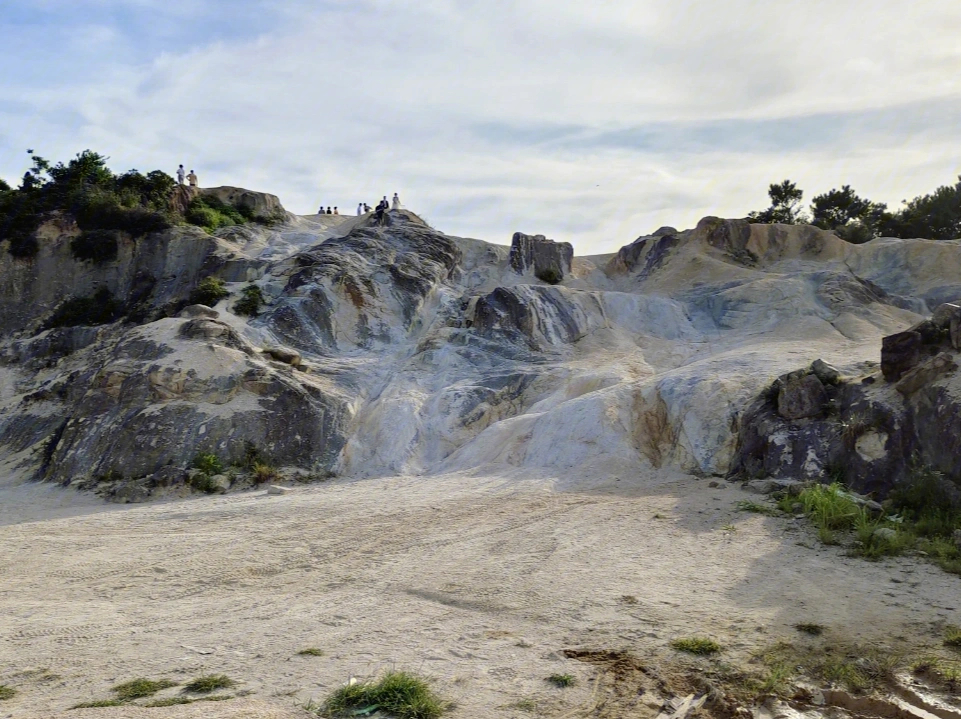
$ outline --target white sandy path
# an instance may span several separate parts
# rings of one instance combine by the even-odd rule
[[[608,486],[585,491],[555,492],[553,479],[506,476],[455,475],[332,482],[276,497],[260,492],[123,508],[0,526],[0,682],[18,687],[19,696],[0,705],[0,717],[51,716],[75,703],[109,697],[109,686],[141,675],[183,681],[203,672],[227,673],[259,700],[291,711],[310,698],[320,698],[349,677],[396,666],[428,674],[460,705],[452,717],[526,716],[505,706],[526,697],[538,697],[559,714],[587,700],[593,668],[561,656],[564,648],[628,649],[642,656],[663,652],[672,638],[699,632],[715,636],[727,647],[727,659],[746,659],[748,652],[793,632],[790,625],[801,620],[826,624],[867,640],[934,637],[940,622],[957,621],[960,579],[909,559],[871,563],[843,556],[839,549],[798,546],[811,532],[790,521],[737,512],[735,503],[746,496],[737,488],[709,489],[705,481],[681,476],[611,477]],[[242,711],[244,704],[204,704],[204,717],[273,716]],[[572,672],[582,680],[574,690],[553,690],[543,679],[552,672]],[[150,710],[149,717],[193,717],[196,706]],[[135,716],[105,709],[63,714],[75,718]],[[323,648],[324,657],[296,656],[297,650],[312,646]],[[6,488],[0,498],[9,512],[18,490]]]

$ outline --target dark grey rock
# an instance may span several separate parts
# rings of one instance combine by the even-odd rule
[[[835,385],[840,381],[841,373],[834,367],[820,359],[813,361],[811,368],[812,373],[820,380],[823,385]]]
[[[516,231],[512,238],[509,261],[511,268],[519,274],[533,273],[535,277],[551,284],[557,284],[570,274],[573,257],[573,248],[570,243],[551,240],[542,235],[531,236]]]
[[[778,413],[785,419],[791,420],[819,416],[824,410],[828,401],[828,396],[823,385],[816,375],[811,374],[800,377],[791,377],[781,382],[778,398]]]
[[[881,368],[884,378],[889,382],[894,382],[900,379],[903,374],[918,364],[922,355],[922,335],[915,331],[906,331],[885,337],[882,341],[881,356]]]
[[[272,346],[264,348],[264,353],[276,360],[293,366],[297,366],[301,364],[302,359],[300,353],[295,350],[283,347]]]
[[[952,355],[946,352],[942,352],[934,357],[930,358],[904,373],[895,386],[896,390],[904,395],[911,395],[927,385],[948,374],[957,370],[958,366]]]

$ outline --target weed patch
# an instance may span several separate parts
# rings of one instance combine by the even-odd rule
[[[320,649],[315,647],[308,647],[297,652],[297,655],[304,656],[312,656],[317,657],[324,656],[324,652]]]
[[[961,628],[952,625],[946,628],[944,640],[944,645],[956,649],[961,649]]]
[[[823,633],[824,629],[823,625],[812,623],[799,623],[794,625],[794,628],[798,631],[813,636],[819,636]]]
[[[17,690],[14,688],[4,684],[0,684],[0,701],[12,699],[17,693]]]
[[[114,686],[111,690],[119,701],[127,701],[150,696],[161,690],[175,686],[175,683],[167,680],[161,680],[157,681],[144,678],[139,678]]]
[[[753,513],[761,514],[769,516],[778,516],[780,513],[777,508],[751,500],[739,501],[736,505],[737,510]]]
[[[567,688],[576,684],[576,678],[570,674],[552,674],[546,678],[546,681],[559,688]]]
[[[262,484],[278,480],[280,476],[274,467],[268,464],[260,462],[255,462],[253,466],[253,475],[255,483]]]
[[[712,639],[703,637],[678,638],[671,642],[671,646],[676,650],[698,655],[708,655],[720,652],[722,649],[721,645]]]
[[[265,299],[260,287],[252,284],[243,289],[241,293],[241,298],[234,305],[234,311],[236,314],[253,317],[258,316]]]
[[[224,674],[210,675],[203,675],[196,678],[184,686],[184,691],[192,693],[209,693],[221,689],[229,688],[235,685],[235,682]]]
[[[69,709],[98,708],[103,707],[124,706],[125,702],[115,699],[108,699],[106,700],[97,700],[89,702],[80,703],[69,707]]]
[[[343,686],[328,697],[318,711],[318,715],[330,717],[359,716],[366,710],[372,711],[380,710],[399,719],[435,719],[451,708],[451,704],[435,695],[425,680],[406,672],[390,670],[377,681],[365,681]]]

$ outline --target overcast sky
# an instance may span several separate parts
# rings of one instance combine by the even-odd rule
[[[513,0],[3,0],[0,18],[0,176],[15,185],[28,165],[27,147],[52,160],[66,160],[87,147],[109,156],[113,170],[196,169],[202,186],[233,185],[274,193],[294,213],[315,213],[318,204],[337,205],[343,213],[397,191],[405,204],[445,232],[507,243],[516,230],[574,242],[577,254],[611,251],[662,225],[690,228],[705,214],[738,217],[766,205],[767,184],[791,177],[810,196],[844,184],[889,206],[953,181],[961,171],[961,5],[957,0],[700,0]]]

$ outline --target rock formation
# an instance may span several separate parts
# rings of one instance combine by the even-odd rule
[[[512,239],[510,254],[510,265],[519,274],[531,273],[539,279],[550,284],[557,284],[570,274],[573,255],[573,246],[566,242],[556,242],[541,235],[530,236],[516,231]]]
[[[961,248],[956,243],[881,239],[854,246],[816,228],[705,218],[692,230],[659,229],[607,257],[572,260],[571,245],[516,233],[509,248],[442,234],[408,211],[391,211],[380,217],[296,217],[272,226],[251,223],[207,233],[183,226],[135,240],[121,237],[117,260],[98,264],[74,259],[68,247],[77,230],[65,218],[53,218],[41,230],[40,254],[33,260],[14,260],[0,241],[0,465],[3,472],[96,489],[120,502],[190,491],[190,466],[197,456],[216,455],[224,465],[249,466],[253,459],[308,476],[426,473],[499,465],[549,471],[580,467],[583,477],[634,476],[640,467],[673,468],[702,475],[825,477],[844,459],[849,477],[863,490],[890,488],[913,452],[954,479],[961,476],[961,452],[946,450],[958,421],[956,358],[961,310],[941,304],[961,298]],[[102,325],[50,321],[67,298],[86,298],[86,310],[103,287],[117,305]],[[206,276],[224,280],[231,295],[212,306],[197,305],[190,295]],[[234,306],[250,283],[258,287],[265,303],[258,316],[240,315]],[[206,492],[241,486],[239,469],[207,476]],[[276,212],[270,196],[260,195],[253,211]],[[218,187],[231,203],[255,194]]]

